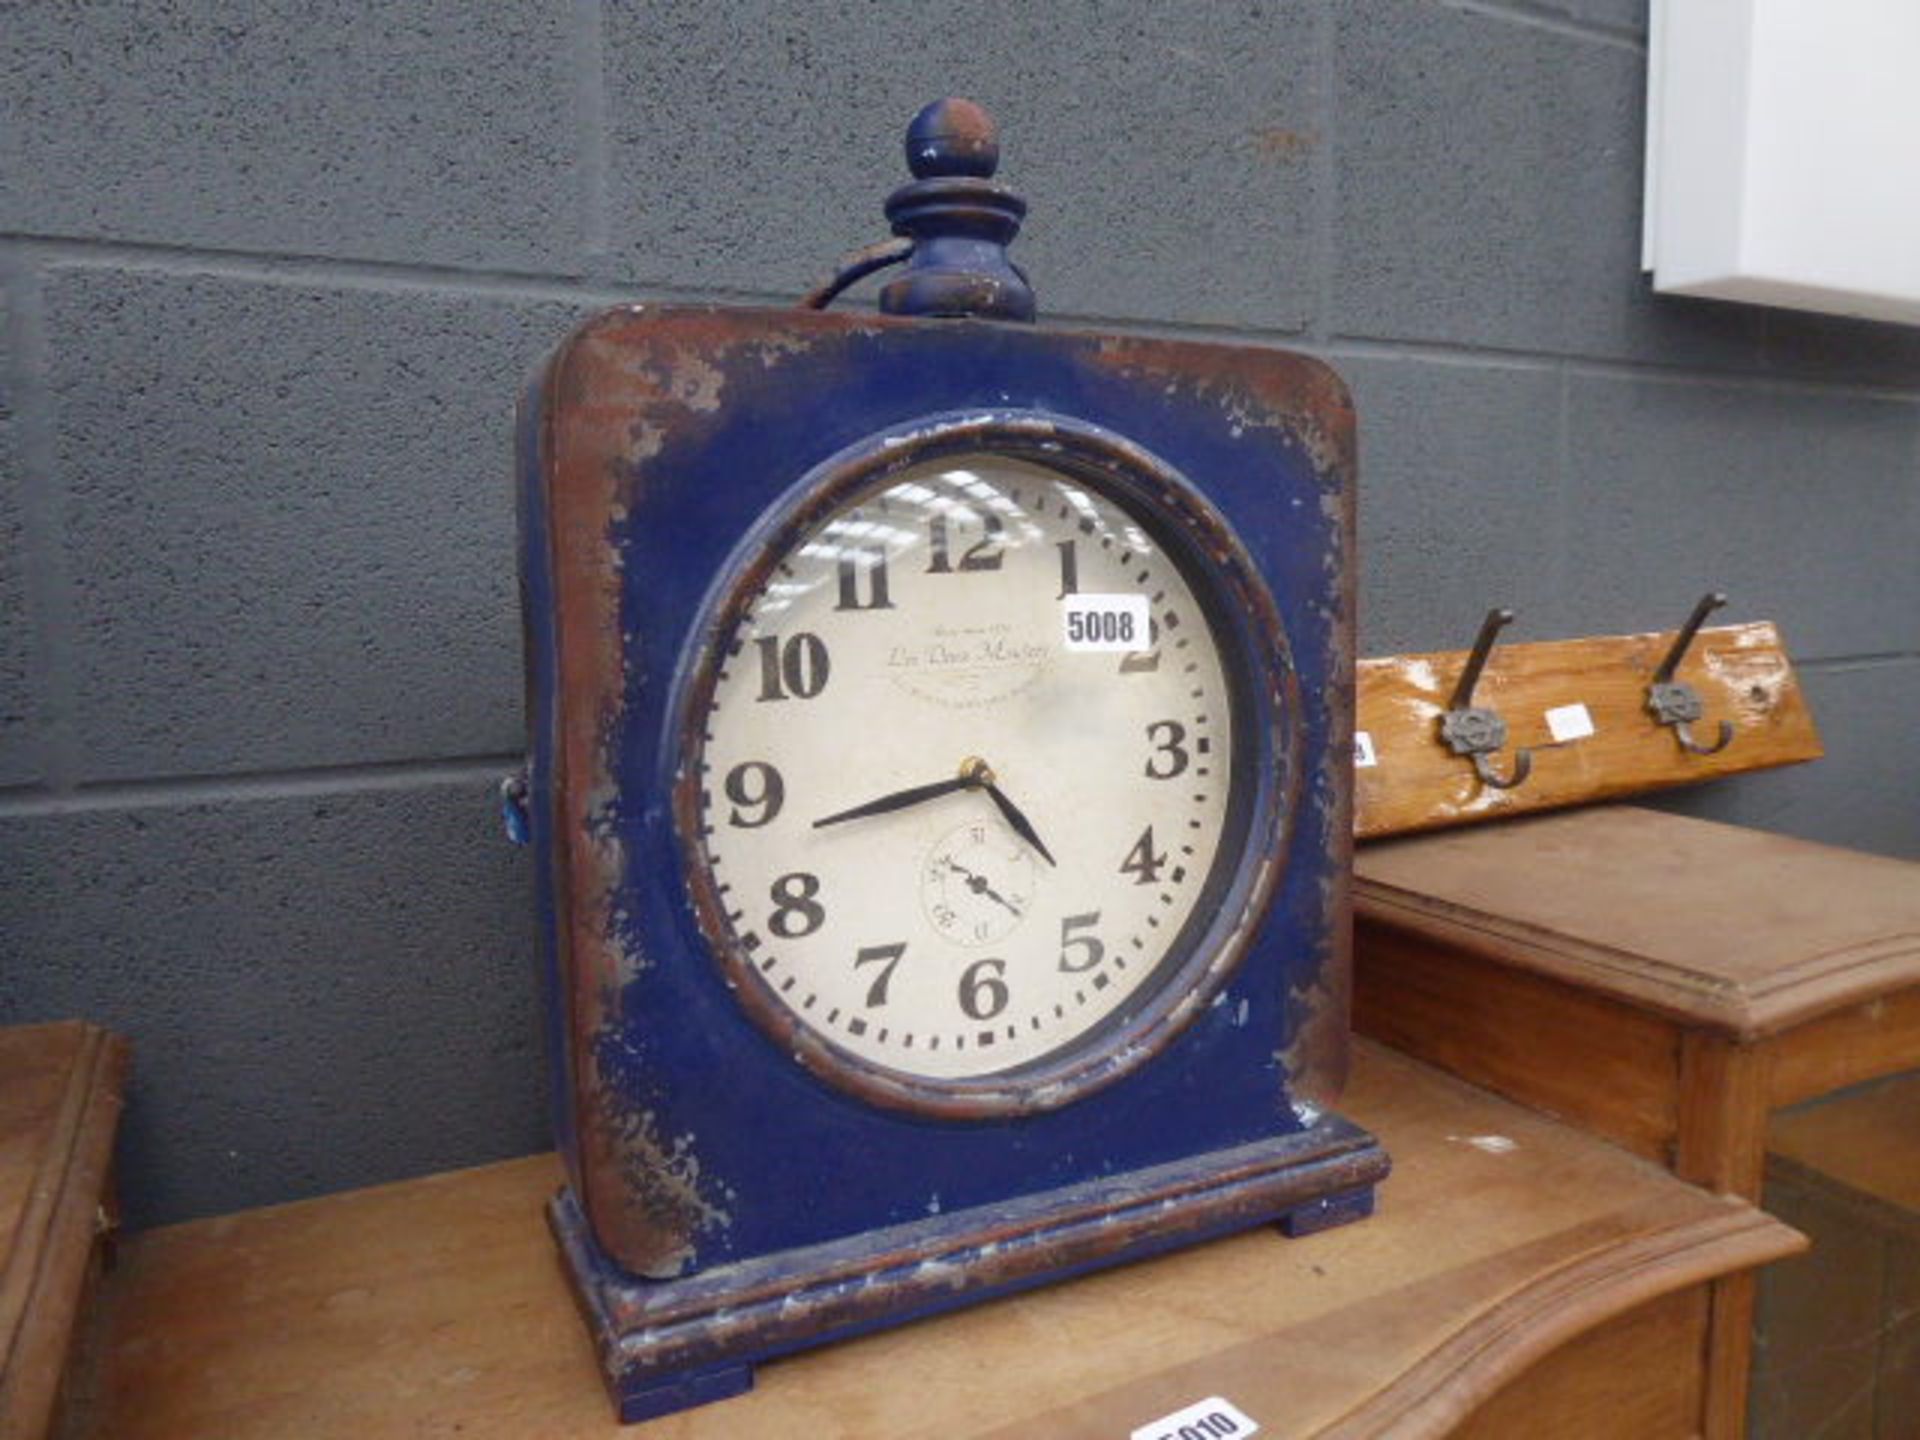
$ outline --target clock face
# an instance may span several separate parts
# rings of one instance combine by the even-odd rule
[[[1249,805],[1235,800],[1235,769],[1252,763],[1234,666],[1189,537],[1110,481],[983,449],[928,459],[856,487],[788,530],[731,596],[717,651],[688,721],[699,817],[688,850],[729,975],[780,1033],[808,1040],[811,1050],[934,1088],[1029,1070],[1096,1047],[1150,1008],[1169,1005],[1245,856]]]

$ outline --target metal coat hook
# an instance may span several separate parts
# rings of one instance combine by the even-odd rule
[[[1502,779],[1493,769],[1488,757],[1506,744],[1508,734],[1505,722],[1495,710],[1473,705],[1473,694],[1500,630],[1513,621],[1514,615],[1510,609],[1498,608],[1488,611],[1440,725],[1440,738],[1458,755],[1469,757],[1482,784],[1497,789],[1512,789],[1522,784],[1530,774],[1532,761],[1530,749],[1515,750],[1512,774]]]
[[[1660,725],[1673,727],[1676,739],[1683,749],[1697,755],[1713,755],[1725,749],[1734,738],[1735,726],[1724,719],[1719,722],[1718,739],[1710,745],[1702,745],[1693,736],[1689,726],[1702,718],[1704,707],[1700,696],[1691,684],[1672,678],[1709,614],[1727,604],[1728,597],[1722,592],[1710,592],[1702,597],[1652,677],[1647,694],[1647,707]]]

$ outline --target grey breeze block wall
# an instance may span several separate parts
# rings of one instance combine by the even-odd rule
[[[1920,855],[1920,331],[1651,296],[1637,266],[1645,46],[1643,0],[1265,0],[1261,3],[554,3],[17,0],[0,14],[0,1022],[83,1015],[130,1033],[138,1049],[123,1168],[134,1223],[165,1221],[531,1151],[547,1142],[525,855],[498,839],[491,788],[521,746],[508,426],[521,377],[576,318],[623,299],[785,302],[848,249],[877,237],[906,117],[940,93],[972,94],[1002,121],[1008,178],[1034,201],[1021,255],[1054,322],[1297,345],[1331,358],[1355,386],[1362,417],[1363,651],[1463,646],[1490,603],[1516,606],[1515,639],[1667,628],[1711,585],[1735,594],[1728,618],[1776,618],[1792,643],[1831,753],[1823,763],[1681,796],[1676,807],[1894,854]]]

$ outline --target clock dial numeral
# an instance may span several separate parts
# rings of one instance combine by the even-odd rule
[[[869,1009],[884,1006],[887,1002],[890,979],[907,948],[905,941],[879,946],[863,947],[858,950],[854,963],[856,970],[863,965],[876,964],[880,967],[866,994],[865,1003]]]
[[[837,600],[834,608],[839,611],[894,609],[889,596],[887,560],[884,551],[866,551],[859,557],[848,555],[839,559],[837,570]],[[861,600],[862,578],[864,574],[867,599]]]
[[[1149,617],[1149,644],[1152,648],[1146,651],[1122,654],[1119,664],[1119,673],[1125,675],[1157,672],[1160,664],[1160,654],[1157,648],[1160,628],[1158,622]]]
[[[1070,539],[1056,542],[1056,547],[1059,552],[1060,576],[1060,591],[1056,598],[1063,599],[1079,593],[1076,541]]]
[[[768,927],[773,934],[783,939],[804,938],[820,928],[826,917],[825,907],[815,900],[822,886],[818,876],[805,872],[793,872],[781,876],[770,886],[770,895],[775,907],[768,920]]]
[[[1147,777],[1158,780],[1172,779],[1188,769],[1190,757],[1183,743],[1187,737],[1185,727],[1173,720],[1154,721],[1146,727],[1147,739],[1154,744],[1153,752],[1146,761],[1144,772]]]
[[[728,773],[724,785],[726,795],[734,804],[729,823],[736,828],[755,829],[771,823],[783,808],[785,793],[782,777],[774,766],[765,762],[751,761],[734,766]]]
[[[958,996],[960,1007],[967,1016],[976,1021],[992,1020],[1005,1009],[1010,999],[1009,988],[1001,977],[1005,973],[1006,962],[1000,959],[988,958],[976,961],[967,967],[959,981]]]
[[[776,636],[759,637],[754,641],[759,651],[761,671],[760,701],[780,701],[792,696],[808,700],[820,694],[827,684],[831,667],[827,647],[816,635],[802,631],[783,642]]]
[[[1100,912],[1095,912],[1062,918],[1061,926],[1059,969],[1065,973],[1079,973],[1094,969],[1104,957],[1106,948],[1098,938],[1089,934],[1075,934],[1075,930],[1084,930],[1099,924]]]
[[[1002,568],[1003,554],[998,542],[1004,531],[1003,522],[995,515],[987,513],[978,516],[984,532],[983,537],[967,548],[956,565],[950,560],[948,515],[934,514],[928,521],[930,557],[927,574],[944,574],[962,572],[996,571]]]
[[[1167,861],[1167,855],[1154,851],[1152,828],[1149,824],[1143,831],[1119,867],[1120,873],[1135,875],[1135,885],[1151,885],[1157,883],[1160,869]]]

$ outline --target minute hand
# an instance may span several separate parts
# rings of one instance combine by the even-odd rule
[[[814,821],[813,829],[902,809],[942,796],[975,787],[978,783],[972,776],[962,776],[898,791]]]

